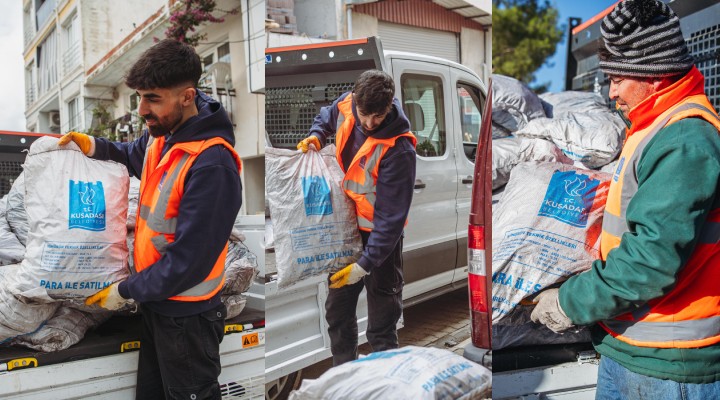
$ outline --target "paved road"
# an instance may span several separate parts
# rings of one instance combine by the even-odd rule
[[[428,347],[432,346],[450,350],[462,355],[463,349],[470,341],[470,323],[468,307],[468,297],[467,288],[462,288],[416,305],[404,309],[404,326],[399,332],[399,338],[400,346],[414,345]],[[315,379],[331,367],[331,360],[325,360],[303,370],[303,378]],[[370,346],[366,344],[359,347],[360,354],[366,354],[371,352]]]

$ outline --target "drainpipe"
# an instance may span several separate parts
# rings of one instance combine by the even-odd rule
[[[346,3],[346,10],[347,32],[347,39],[353,39],[352,30],[352,12],[353,6],[349,1],[347,5]]]

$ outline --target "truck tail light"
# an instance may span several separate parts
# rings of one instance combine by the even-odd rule
[[[470,224],[468,230],[468,261],[469,271],[468,280],[469,296],[471,315],[471,334],[473,345],[480,348],[491,349],[491,337],[490,313],[486,267],[485,229],[484,226]]]

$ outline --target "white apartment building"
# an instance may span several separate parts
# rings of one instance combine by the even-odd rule
[[[27,131],[63,133],[73,130],[86,131],[112,119],[105,134],[115,141],[132,140],[142,130],[136,111],[138,102],[134,91],[124,85],[124,75],[141,53],[163,38],[173,11],[185,6],[184,0],[24,0],[24,45]],[[225,18],[224,23],[207,23],[197,28],[207,36],[195,47],[202,60],[205,73],[201,81],[202,89],[223,103],[235,126],[236,148],[243,161],[244,214],[264,213],[264,94],[263,48],[265,43],[263,18],[264,4],[263,0],[218,0],[215,15]],[[98,117],[102,113],[110,114],[104,120]]]

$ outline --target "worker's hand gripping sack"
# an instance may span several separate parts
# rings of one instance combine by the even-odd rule
[[[335,146],[329,146],[319,151],[302,152],[266,147],[266,194],[269,204],[275,237],[275,247],[279,287],[285,287],[305,278],[341,268],[356,261],[362,252],[362,244],[358,229],[354,203],[345,194],[340,185],[344,175],[335,157]]]
[[[85,156],[73,142],[63,149],[58,147],[58,138],[44,137],[37,140],[31,147],[24,165],[25,183],[25,207],[28,215],[29,229],[25,258],[22,262],[17,283],[13,289],[16,294],[27,298],[44,299],[48,297],[55,299],[85,298],[128,276],[126,234],[127,201],[129,178],[126,167],[116,162],[94,160]]]

